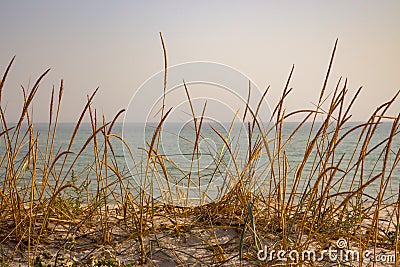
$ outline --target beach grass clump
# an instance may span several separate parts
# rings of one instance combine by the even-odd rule
[[[175,166],[187,181],[201,179],[201,173],[195,167],[200,156],[198,146],[205,127],[204,115],[206,104],[199,115],[192,109],[194,136],[191,168],[183,169],[159,151],[164,124],[171,110],[164,110],[167,69],[166,51],[163,41],[165,65],[164,95],[160,119],[140,158],[135,158],[130,146],[115,129],[123,110],[110,120],[98,114],[93,104],[97,89],[89,96],[65,147],[57,147],[55,140],[57,135],[64,91],[63,80],[57,90],[52,88],[49,106],[49,120],[46,132],[39,132],[32,120],[33,115],[30,108],[49,69],[43,73],[31,88],[22,87],[23,99],[21,114],[16,122],[8,122],[6,107],[2,98],[8,74],[15,59],[12,59],[5,71],[0,87],[0,255],[2,266],[19,264],[33,266],[129,266],[144,264],[151,266],[178,265],[260,265],[264,264],[317,266],[332,263],[331,257],[300,257],[283,261],[276,257],[261,258],[267,246],[270,251],[296,251],[301,255],[302,251],[312,250],[319,254],[326,248],[358,251],[360,255],[369,250],[374,256],[384,253],[394,256],[394,263],[398,265],[400,206],[399,188],[393,188],[393,177],[399,170],[400,150],[398,146],[400,116],[387,114],[390,108],[397,100],[398,94],[372,111],[368,121],[356,123],[351,121],[351,109],[361,92],[361,88],[351,95],[346,80],[340,79],[331,91],[327,86],[337,44],[332,53],[328,69],[318,100],[313,109],[286,111],[285,102],[290,95],[293,66],[281,97],[268,118],[246,104],[243,111],[244,130],[249,138],[246,147],[241,147],[246,153],[245,161],[239,160],[237,154],[239,144],[229,143],[229,136],[212,127],[213,133],[223,145],[214,161],[215,173],[219,173],[222,165],[228,181],[227,190],[214,201],[205,201],[197,205],[185,205],[185,194],[180,194],[181,200],[175,201],[176,194],[171,187],[157,199],[153,198],[151,189],[154,177],[171,178],[171,166]],[[292,144],[299,135],[306,136],[301,156],[294,161],[287,156]],[[117,146],[123,146],[135,166],[129,170],[117,158]],[[90,131],[79,146],[75,145],[77,135],[85,120],[89,122]],[[364,259],[335,258],[335,263],[359,266]],[[383,124],[389,129],[386,137],[379,140],[374,139]],[[90,155],[90,160],[83,170],[76,166],[84,155]],[[294,118],[302,118],[289,130],[286,122]],[[191,108],[190,87],[185,84],[185,91]],[[137,177],[145,184],[134,184]],[[265,180],[258,189],[253,185]],[[343,145],[352,148],[344,153]],[[268,95],[268,88],[262,98]]]

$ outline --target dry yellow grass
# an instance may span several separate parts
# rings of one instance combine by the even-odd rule
[[[265,130],[262,122],[258,121],[258,110],[252,110],[247,104],[245,115],[250,118],[247,130],[250,137],[245,164],[236,164],[229,174],[234,186],[218,201],[196,207],[183,207],[154,201],[150,193],[128,190],[130,174],[115,159],[113,141],[124,142],[113,128],[123,109],[110,121],[98,116],[92,105],[97,90],[89,97],[78,119],[67,149],[61,152],[54,144],[63,92],[62,80],[58,91],[52,89],[49,110],[49,121],[45,150],[39,149],[38,138],[29,108],[39,88],[40,83],[49,70],[43,73],[31,89],[24,91],[23,107],[19,121],[9,126],[1,97],[13,59],[9,64],[0,84],[0,142],[2,149],[0,153],[0,257],[2,266],[30,265],[35,266],[46,263],[56,266],[74,265],[79,266],[133,266],[143,264],[150,266],[200,265],[243,266],[266,265],[267,261],[257,260],[257,253],[267,245],[272,249],[320,250],[333,245],[340,238],[345,238],[351,248],[361,251],[370,250],[377,254],[383,251],[394,254],[398,266],[399,196],[387,196],[387,189],[400,158],[400,149],[391,145],[399,132],[399,115],[392,116],[386,112],[396,100],[397,95],[373,111],[368,121],[347,128],[351,108],[360,93],[361,87],[350,99],[346,81],[340,81],[328,96],[326,87],[336,48],[336,42],[319,100],[314,110],[300,110],[288,113],[285,109],[285,100],[290,94],[290,81],[294,68],[292,68],[281,98],[273,110],[270,127]],[[169,174],[163,156],[158,154],[159,137],[169,111],[162,109],[161,119],[146,150],[146,159],[133,159],[142,164],[143,172],[137,172],[149,183],[154,172],[167,178]],[[286,153],[287,144],[307,122],[312,122],[308,141],[300,162],[294,170],[290,169]],[[93,149],[94,158],[91,166],[91,176],[77,180],[72,168],[87,149]],[[338,151],[338,147],[348,135],[357,130],[361,131],[356,148],[347,164],[342,164],[342,156]],[[262,190],[254,191],[250,186],[257,178],[255,169],[262,154],[267,155],[271,161],[263,174],[269,182]],[[72,146],[85,115],[89,116],[92,132],[78,151],[72,151]],[[383,118],[390,121],[392,129],[388,137],[375,147],[370,142]],[[376,150],[382,155],[377,161],[378,174],[372,177],[364,173],[366,156]],[[300,113],[304,118],[293,131],[287,141],[282,136],[285,120]],[[202,130],[203,114],[193,113],[196,145]],[[369,201],[363,201],[366,188],[375,182],[380,184],[378,193],[374,196],[368,195]],[[230,160],[236,160],[232,146],[221,133],[214,129],[217,137],[224,141]],[[296,264],[316,266],[328,263],[329,259],[321,261],[306,260]],[[267,264],[284,265],[292,264],[274,259]],[[190,169],[186,176],[194,178],[200,175]],[[351,184],[350,190],[341,190],[345,180]],[[88,181],[95,184],[96,192],[89,192]],[[163,42],[165,61],[165,80],[167,69],[166,50]],[[304,169],[308,161],[313,169],[307,173]],[[194,147],[192,161],[198,157],[198,150]],[[345,264],[361,266],[361,262],[353,261]],[[189,88],[185,88],[190,103]],[[309,185],[300,190],[299,184]]]

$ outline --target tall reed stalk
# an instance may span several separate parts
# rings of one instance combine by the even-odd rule
[[[202,178],[199,144],[204,136],[206,101],[200,113],[196,113],[190,95],[191,87],[183,82],[193,121],[194,134],[189,170],[183,169],[160,151],[161,134],[171,110],[167,108],[167,55],[163,38],[160,33],[164,54],[164,88],[160,119],[141,157],[135,159],[133,150],[114,128],[124,111],[120,111],[109,121],[92,106],[98,89],[89,95],[65,148],[56,146],[60,116],[65,83],[61,81],[58,91],[52,87],[47,132],[39,132],[33,121],[32,107],[42,81],[50,70],[46,70],[29,89],[22,88],[23,99],[21,113],[15,124],[8,121],[3,98],[3,93],[14,58],[9,62],[0,84],[0,259],[13,265],[17,259],[30,266],[37,266],[42,261],[47,261],[57,266],[62,265],[61,255],[70,255],[70,261],[79,266],[89,264],[92,255],[96,255],[97,264],[117,264],[118,255],[130,255],[123,266],[131,264],[159,264],[160,257],[179,265],[195,264],[206,265],[218,264],[255,265],[266,264],[255,256],[266,243],[271,249],[278,250],[321,248],[341,238],[345,238],[349,246],[361,252],[371,249],[375,255],[384,249],[395,252],[395,264],[399,262],[398,248],[400,202],[399,190],[391,188],[400,159],[399,138],[399,114],[387,114],[397,100],[398,94],[374,110],[366,122],[351,123],[351,110],[362,90],[358,88],[352,96],[346,79],[341,78],[331,92],[327,87],[337,45],[336,41],[315,108],[292,111],[286,111],[285,103],[292,91],[290,85],[294,70],[294,65],[291,69],[281,97],[267,120],[260,108],[270,89],[266,89],[255,109],[250,106],[250,82],[247,102],[242,113],[236,113],[226,133],[212,127],[214,136],[223,145],[215,153],[212,176],[204,192],[199,188]],[[223,191],[214,203],[207,200],[213,181],[224,167],[227,191]],[[234,126],[240,116],[246,122],[241,130],[248,136],[246,148],[230,141]],[[288,156],[292,144],[300,134],[307,137],[301,156],[295,163]],[[171,187],[173,176],[171,166],[187,180],[186,192],[179,194]],[[153,198],[154,182],[156,178],[166,179],[168,187],[161,201]],[[135,163],[130,171],[117,160],[117,145],[124,146],[127,156]],[[91,131],[80,146],[75,143],[85,120],[89,121]],[[188,206],[189,192],[197,189],[200,201],[198,206]],[[373,141],[381,127],[390,123],[390,130],[383,140]],[[220,229],[227,231],[234,230],[238,233],[225,242],[219,234]],[[91,160],[83,171],[77,165],[82,157],[91,154]],[[342,148],[350,139],[355,141],[353,149],[345,155]],[[304,260],[296,264],[323,265],[329,261]],[[287,121],[298,120],[295,127],[289,131]],[[237,156],[240,149],[246,151],[245,162]],[[47,259],[43,256],[48,245],[53,249]],[[293,264],[273,259],[270,264]],[[177,240],[192,240],[194,246]],[[259,189],[255,188],[261,179],[265,181]],[[345,263],[362,266],[362,261]],[[84,255],[73,257],[78,251],[85,251]],[[139,177],[141,187],[132,181]],[[202,258],[195,255],[193,251],[201,251]],[[374,157],[375,161],[372,167],[369,159]],[[369,188],[378,188],[375,193]],[[174,202],[177,195],[182,198]],[[102,248],[103,254],[95,248]]]

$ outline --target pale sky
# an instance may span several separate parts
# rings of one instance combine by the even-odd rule
[[[400,1],[362,1],[120,1],[1,1],[0,16],[0,68],[3,73],[12,56],[17,55],[4,89],[3,104],[7,104],[7,119],[15,122],[21,111],[22,95],[19,86],[32,84],[48,67],[52,70],[45,79],[34,102],[35,122],[48,121],[48,107],[52,84],[57,88],[61,79],[65,79],[65,92],[62,105],[61,121],[72,122],[78,118],[86,100],[86,96],[99,86],[100,90],[93,105],[110,120],[119,109],[127,107],[129,100],[142,83],[163,68],[163,54],[158,32],[163,33],[167,48],[170,66],[191,61],[210,61],[228,65],[249,77],[262,90],[271,84],[268,101],[272,106],[279,98],[292,65],[296,65],[291,87],[295,88],[287,103],[287,111],[311,107],[318,99],[335,39],[340,38],[328,90],[332,90],[340,76],[347,77],[351,95],[360,87],[365,87],[353,111],[353,120],[364,120],[376,107],[392,97],[400,88]],[[400,110],[399,100],[390,113],[396,115]],[[131,121],[142,120],[133,116]]]

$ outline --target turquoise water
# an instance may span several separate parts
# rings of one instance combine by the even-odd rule
[[[247,161],[249,137],[247,131],[247,125],[236,124],[230,129],[230,124],[207,121],[202,124],[201,135],[196,136],[193,124],[168,123],[163,126],[160,138],[154,140],[154,149],[157,149],[159,157],[156,164],[147,164],[146,157],[157,124],[130,123],[126,124],[118,123],[114,126],[113,133],[123,137],[131,150],[132,158],[129,152],[115,136],[110,137],[114,156],[106,162],[123,173],[123,180],[129,190],[138,190],[140,184],[146,190],[151,190],[156,197],[172,201],[176,198],[186,197],[198,202],[210,202],[222,195],[234,184],[239,172]],[[74,153],[67,156],[65,166],[61,168],[65,156],[61,157],[55,164],[56,173],[60,172],[67,181],[74,177],[83,180],[87,177],[94,180],[96,167],[93,155],[93,141],[89,142],[86,148],[74,163],[75,157],[92,133],[91,124],[82,124],[70,149]],[[348,190],[355,171],[354,167],[361,145],[356,146],[360,137],[363,142],[360,129],[345,137],[336,150],[333,161],[335,164],[343,157],[339,168],[348,173],[338,171],[333,180],[332,194],[340,187],[334,182],[345,176],[341,188],[342,192]],[[285,147],[289,177],[287,188],[291,187],[294,175],[303,158],[309,136],[311,124],[305,124]],[[253,177],[251,186],[255,190],[270,180],[271,161],[263,148],[250,176]],[[364,182],[378,174],[382,170],[383,158],[382,151],[388,142],[384,142],[365,157],[363,177]],[[57,126],[54,150],[62,152],[67,150],[75,124],[69,123],[62,123]],[[383,123],[378,128],[368,147],[370,150],[388,137],[392,126],[390,123]],[[304,168],[298,191],[302,191],[308,186],[309,176],[316,178],[311,171],[314,157],[311,155]],[[46,145],[48,124],[35,124],[35,130],[38,135],[39,151],[46,152]],[[398,193],[400,167],[391,172],[387,195]],[[393,138],[386,174],[386,178],[400,146],[399,133]],[[286,140],[299,123],[285,123],[282,133],[283,140]],[[364,191],[370,195],[375,195],[379,190],[380,178]],[[106,182],[116,187],[118,178],[108,167],[107,175],[111,178]],[[102,133],[97,135],[100,152],[104,149]],[[143,180],[144,172],[153,182],[151,187],[142,184],[149,182]],[[21,148],[21,156],[28,150],[27,138]],[[4,156],[4,139],[1,138],[0,155]],[[255,130],[251,139],[252,145],[256,142],[258,134]],[[167,177],[159,164],[163,160]],[[349,129],[357,124],[349,123],[344,128]],[[358,171],[355,180],[357,184],[361,178]],[[0,177],[4,177],[5,170],[2,166]],[[197,137],[199,146],[195,147],[193,142]],[[93,180],[90,185],[95,189],[97,183]],[[267,138],[273,139],[275,133],[271,132]],[[351,157],[354,151],[358,151],[352,161]],[[23,176],[29,180],[30,171]],[[37,171],[40,184],[40,166]],[[24,162],[20,157],[16,164]],[[268,148],[273,151],[273,142]],[[316,147],[311,154],[318,153]],[[68,169],[74,161],[73,169]],[[232,150],[226,148],[227,142]],[[318,123],[314,129],[320,128]],[[43,161],[39,155],[39,163]],[[105,175],[105,166],[102,171]],[[225,143],[221,137],[225,137]],[[107,153],[111,155],[109,148]],[[275,160],[273,166],[277,166]]]

